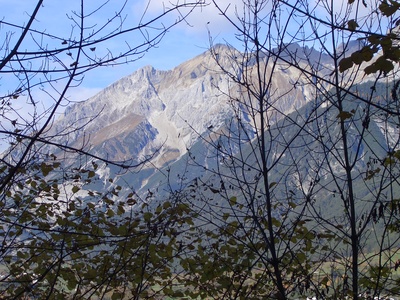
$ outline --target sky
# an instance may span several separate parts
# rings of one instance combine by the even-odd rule
[[[184,21],[170,29],[157,46],[151,49],[141,58],[133,62],[112,67],[98,68],[85,74],[84,80],[73,88],[69,89],[66,96],[65,104],[58,108],[56,117],[61,114],[67,105],[86,100],[119,79],[132,73],[143,66],[150,65],[159,70],[169,70],[209,49],[211,36],[213,44],[228,42],[240,50],[241,44],[236,38],[234,29],[212,4],[204,7],[198,8],[191,12]],[[100,36],[118,28],[119,23],[114,21],[103,28],[106,23],[116,15],[120,8],[125,7],[120,15],[124,20],[124,29],[144,22],[160,15],[172,3],[186,3],[193,0],[84,0],[86,34],[97,31],[101,28]],[[27,94],[12,101],[12,109],[5,114],[1,110],[0,128],[13,129],[12,120],[23,120],[27,124],[43,124],[37,114],[43,114],[42,120],[46,120],[46,114],[54,105],[58,99],[57,94],[63,87],[63,81],[59,80],[50,86],[44,86],[34,90],[32,94],[36,102],[34,111]],[[33,26],[36,30],[59,37],[72,40],[78,35],[77,28],[72,20],[75,12],[80,10],[81,0],[44,0]],[[27,22],[39,0],[0,0],[0,21],[24,26]],[[107,51],[118,54],[131,46],[137,45],[143,39],[142,34],[129,32],[120,38],[109,41],[96,48],[95,53],[98,57],[104,56]],[[8,45],[12,47],[20,35],[21,29],[0,23],[0,59],[9,53]],[[235,19],[243,14],[243,3],[248,0],[217,0],[218,5],[231,17]],[[305,0],[301,3],[308,3],[311,7],[315,7],[318,17],[324,17],[323,10],[323,5],[315,3],[335,3],[334,14],[340,15],[341,9],[347,6],[349,0],[336,0],[332,2],[328,0]],[[51,38],[36,41],[37,45],[32,38],[28,36],[28,42],[24,42],[18,50],[35,51],[40,43],[51,49],[59,48],[62,40]],[[15,79],[15,74],[9,73],[0,73],[0,97],[16,90],[18,83]],[[189,12],[184,9],[157,20],[153,27],[167,26]],[[48,61],[48,67],[61,64],[69,65],[74,62],[75,52],[69,55],[64,51],[58,55],[59,61]],[[31,82],[41,83],[45,74],[41,74],[42,78],[37,74],[32,77]],[[295,33],[298,29],[297,24],[292,23],[288,30]],[[265,8],[265,13],[270,13],[270,0]],[[287,11],[283,11],[282,16],[284,24]],[[42,62],[38,61],[35,66],[33,61],[33,67],[39,67]],[[360,4],[362,0],[356,0],[353,5]],[[149,28],[149,34],[155,33]],[[8,121],[4,121],[4,116],[8,117]],[[287,0],[290,3],[300,2]],[[2,141],[0,137],[0,151]],[[363,0],[368,2],[376,0]]]
[[[82,100],[92,95],[122,77],[130,74],[139,68],[149,64],[157,69],[168,70],[193,57],[209,49],[209,30],[218,42],[222,42],[229,34],[229,26],[211,7],[197,8],[187,17],[186,21],[170,29],[158,45],[147,52],[145,56],[134,62],[128,64],[96,70],[87,74],[82,85],[72,91],[73,96]],[[45,0],[34,23],[35,28],[44,30],[48,33],[60,36],[69,36],[73,25],[69,17],[75,11],[80,9],[80,0],[63,1],[59,0]],[[169,2],[158,0],[129,0],[121,15],[125,20],[125,28],[138,24],[146,10],[143,21],[159,15]],[[38,1],[16,0],[0,0],[0,20],[21,25],[26,24]],[[104,1],[106,5],[92,14],[88,18],[88,27],[98,28],[114,15],[124,4],[123,0]],[[123,50],[127,42],[131,45],[135,45],[135,38],[141,38],[137,35],[133,34],[107,43],[105,47],[116,53]],[[102,1],[96,0],[86,0],[85,4],[87,12],[94,11]],[[169,24],[181,16],[176,12],[160,20],[163,24]],[[5,26],[0,26],[0,40],[5,41],[10,28]],[[242,2],[238,0],[231,1],[220,0],[221,5],[233,6]],[[32,44],[21,46],[27,49],[32,48]],[[0,90],[6,86],[4,79]],[[18,29],[12,38],[18,37]],[[189,10],[183,10],[179,13],[185,14]],[[115,28],[116,23],[109,28]],[[67,64],[69,57],[65,57]]]
[[[214,43],[227,41],[235,45],[234,31],[231,25],[220,15],[213,5],[195,9],[183,22],[172,28],[155,48],[150,49],[145,56],[134,62],[124,65],[95,70],[86,74],[85,79],[80,86],[70,91],[69,97],[78,101],[86,99],[117,80],[132,73],[139,68],[148,65],[161,70],[168,70],[207,50],[210,45],[209,41],[210,33]],[[70,18],[74,11],[79,10],[80,6],[80,0],[63,1],[59,0],[45,0],[34,23],[35,28],[61,37],[76,34],[76,29],[72,32],[73,24]],[[141,20],[145,21],[159,15],[169,5],[170,1],[154,0],[128,0],[126,6],[121,15],[125,20],[125,27],[134,26]],[[124,3],[124,0],[85,0],[85,12],[93,12],[87,19],[87,27],[97,29],[115,14]],[[37,2],[32,0],[0,0],[0,18],[4,21],[22,25],[26,23]],[[99,54],[109,49],[116,53],[123,50],[127,43],[135,46],[135,41],[141,37],[134,34],[128,35],[121,38],[107,43],[104,49],[96,49]],[[243,0],[217,0],[221,8],[226,8],[230,16],[234,17],[235,12],[241,13]],[[169,24],[181,16],[177,12],[159,20],[164,24]],[[0,41],[4,41],[7,37],[8,28],[0,26]],[[65,63],[69,64],[72,58],[65,56]],[[335,1],[338,7],[347,0]],[[6,85],[3,78],[3,87],[0,81],[0,93]],[[191,0],[173,0],[176,4]],[[29,49],[33,44],[21,45]],[[189,10],[181,10],[180,14],[185,14]],[[116,24],[112,23],[110,28],[115,28]],[[17,31],[13,38],[19,36]],[[100,7],[101,2],[106,4]]]

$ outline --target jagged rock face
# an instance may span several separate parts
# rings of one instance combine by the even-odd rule
[[[209,68],[211,56],[204,54],[170,71],[158,71],[150,67],[145,67],[116,82],[89,100],[69,107],[64,114],[53,126],[52,132],[65,132],[65,127],[70,131],[69,140],[75,147],[89,143],[95,152],[103,155],[107,154],[108,158],[120,160],[138,157],[162,145],[164,159],[170,160],[182,155],[194,140],[197,132],[201,133],[211,124],[215,125],[229,113],[229,104],[220,97],[213,95],[213,80],[212,72]],[[166,163],[161,160],[161,164]]]
[[[261,56],[258,65],[250,54],[245,66],[240,64],[242,54],[226,46],[219,46],[168,71],[159,71],[147,66],[116,82],[88,100],[69,107],[48,132],[58,142],[78,148],[83,147],[95,155],[116,161],[127,160],[131,163],[138,163],[151,157],[149,164],[142,165],[139,171],[121,173],[112,166],[103,164],[96,172],[104,184],[98,188],[105,189],[109,178],[117,179],[112,183],[120,182],[129,183],[130,188],[142,196],[154,188],[161,190],[180,188],[177,178],[183,174],[188,181],[204,174],[204,167],[210,169],[219,167],[219,161],[213,150],[222,146],[231,151],[232,157],[237,154],[237,145],[251,147],[254,136],[262,134],[259,126],[261,108],[264,114],[264,124],[276,132],[275,141],[279,143],[278,135],[282,138],[282,146],[291,134],[297,119],[302,122],[317,108],[328,111],[329,101],[323,101],[317,93],[318,87],[328,92],[332,87],[324,83],[323,76],[329,83],[333,65],[328,57],[318,54],[316,50],[292,45],[279,54],[285,59],[276,61],[273,57]],[[256,85],[264,85],[265,91],[263,105],[269,106],[260,108],[255,95],[249,97],[242,85],[237,84],[237,80]],[[304,171],[303,179],[290,178],[294,182],[307,182],[307,169],[315,167],[309,165],[306,158],[299,163],[300,173]],[[314,127],[311,121],[309,130],[317,135],[325,130],[334,136],[335,126]],[[300,138],[295,146],[301,152],[311,148],[312,141]],[[194,157],[199,168],[187,171],[188,161]],[[349,81],[344,74],[341,79],[344,86],[355,84],[358,80]],[[290,157],[282,158],[283,165],[291,165]],[[267,82],[257,82],[260,70]],[[380,137],[379,127],[374,125],[373,135]],[[282,150],[278,146],[270,156],[278,156]],[[289,125],[276,129],[277,125],[288,120]],[[299,64],[299,69],[287,63],[294,60]],[[353,145],[358,145],[358,136],[355,132]],[[337,119],[334,111],[331,117],[336,125]],[[317,68],[309,65],[313,61],[318,61]],[[242,141],[234,140],[238,136],[246,136]],[[66,163],[75,164],[74,157]],[[364,161],[360,159],[360,168],[364,167]],[[306,77],[301,70],[310,71]],[[319,71],[318,77],[309,75]],[[366,155],[363,147],[359,155]],[[393,130],[393,135],[398,134],[398,130]],[[222,72],[221,67],[230,73]],[[381,137],[383,146],[385,138]],[[323,113],[326,122],[327,114]]]
[[[218,128],[224,126],[225,122],[235,115],[228,95],[237,95],[239,88],[230,80],[228,75],[221,72],[213,56],[209,51],[184,63],[169,71],[159,71],[147,66],[116,82],[85,102],[79,103],[67,108],[64,114],[56,121],[51,130],[54,134],[65,133],[66,129],[70,131],[68,138],[70,144],[77,147],[90,145],[92,151],[99,155],[106,155],[110,160],[138,159],[161,147],[153,162],[159,167],[182,156],[209,127]],[[299,108],[315,96],[303,80],[300,72],[294,68],[290,68],[283,62],[277,65],[270,89],[276,91],[271,102],[281,112],[282,116]],[[231,48],[220,45],[216,48],[218,63],[238,76],[244,76],[243,71],[232,67],[233,56],[239,53]],[[255,66],[249,66],[246,75],[256,72]],[[250,123],[256,121],[252,116],[247,116]]]

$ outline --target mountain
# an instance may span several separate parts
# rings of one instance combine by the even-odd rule
[[[231,296],[223,289],[231,285],[235,296],[253,296],[247,291],[262,289],[275,291],[274,277],[283,275],[288,288],[299,285],[303,297],[303,288],[315,279],[315,288],[323,290],[333,287],[333,298],[343,288],[352,265],[358,265],[361,281],[369,283],[377,260],[383,258],[381,265],[393,265],[398,242],[399,148],[398,113],[388,114],[398,108],[396,92],[389,96],[388,83],[351,81],[343,74],[333,74],[342,78],[335,88],[329,85],[333,65],[329,58],[313,49],[291,44],[258,57],[250,53],[245,58],[235,49],[221,45],[169,71],[159,71],[147,66],[116,82],[89,100],[68,107],[46,132],[48,144],[34,144],[41,150],[17,171],[23,175],[3,197],[3,283],[30,295],[50,285],[51,289],[94,296],[97,288],[103,297],[134,288],[136,283],[160,298],[182,288],[187,295],[211,283],[211,296]],[[134,163],[145,162],[136,168],[124,168],[69,151],[58,151],[50,143],[62,144],[112,160]],[[293,60],[297,61],[304,73],[290,65]],[[267,82],[257,79],[263,71]],[[350,260],[360,254],[360,261]]]
[[[85,102],[75,104],[67,108],[62,116],[56,121],[51,130],[52,134],[64,132],[68,127],[70,145],[77,147],[86,143],[90,145],[93,152],[99,155],[106,155],[111,160],[121,160],[132,159],[136,161],[162,147],[152,162],[157,166],[162,166],[181,157],[209,127],[217,128],[223,126],[225,119],[232,117],[233,113],[228,93],[235,97],[235,87],[229,77],[220,71],[210,51],[208,51],[168,71],[159,71],[150,66],[142,68],[116,82]],[[311,98],[312,93],[301,81],[299,71],[280,64],[279,74],[274,78],[273,87],[279,90],[282,95],[279,102],[279,108],[286,113],[302,106]],[[231,68],[230,61],[237,51],[226,46],[219,45],[214,49],[218,52],[218,62],[227,68]],[[299,90],[293,90],[292,86],[295,80],[299,82]],[[239,74],[238,70],[233,71]]]
[[[234,83],[232,76],[239,79],[245,76],[243,68],[234,63],[239,62],[242,56],[236,49],[223,45],[216,45],[211,51],[207,51],[169,71],[155,70],[152,66],[147,66],[116,82],[88,100],[68,107],[63,114],[53,125],[49,133],[64,144],[67,136],[68,145],[78,148],[83,148],[98,156],[105,157],[109,160],[137,163],[147,160],[146,164],[133,173],[119,174],[118,168],[104,165],[102,171],[97,171],[100,177],[114,177],[129,183],[131,189],[146,191],[166,180],[169,167],[174,166],[175,177],[184,173],[189,154],[194,152],[204,154],[208,151],[203,139],[219,132],[229,131],[236,114],[242,114],[245,121],[249,126],[256,121],[244,111],[236,112],[231,103],[232,99],[244,97],[240,86]],[[288,44],[282,49],[272,51],[279,54],[283,59],[273,66],[266,56],[262,58],[267,65],[267,72],[275,72],[269,87],[273,94],[270,103],[276,113],[269,116],[272,125],[301,110],[306,114],[311,110],[317,97],[315,88],[299,70],[287,63],[294,60],[306,69],[318,63],[318,67],[321,71],[320,76],[328,76],[333,64],[328,57],[312,48],[302,47],[297,44]],[[249,59],[246,68],[247,75],[256,71],[255,59]],[[203,164],[212,164],[204,158]],[[221,68],[227,71],[222,73]],[[325,84],[326,89],[330,88]]]
[[[162,149],[153,162],[159,166],[177,158],[183,154],[196,138],[196,132],[203,133],[209,125],[220,126],[221,116],[229,115],[229,106],[227,102],[213,92],[213,84],[217,81],[224,88],[228,87],[224,79],[220,76],[215,76],[210,54],[205,53],[169,71],[159,71],[149,66],[139,69],[131,75],[118,81],[87,101],[69,107],[55,125],[54,130],[59,131],[73,123],[75,128],[79,128],[92,119],[85,127],[83,132],[79,130],[69,135],[75,146],[80,145],[84,133],[95,153],[108,156],[111,160],[121,160],[132,159],[136,161],[148,154],[152,153],[162,145]]]

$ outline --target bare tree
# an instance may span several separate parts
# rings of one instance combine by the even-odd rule
[[[203,235],[196,252],[187,257],[188,285],[193,285],[199,296],[229,299],[246,298],[290,299],[305,293],[322,298],[341,299],[349,296],[355,299],[386,295],[398,295],[398,215],[398,151],[399,134],[396,68],[385,69],[381,72],[371,72],[370,66],[379,61],[379,53],[375,56],[368,51],[363,41],[371,36],[385,37],[398,20],[394,17],[384,27],[375,16],[382,4],[378,2],[365,4],[360,2],[339,5],[329,1],[256,1],[248,0],[230,16],[228,7],[212,2],[236,30],[244,48],[243,52],[221,47],[212,48],[215,60],[222,73],[229,76],[229,90],[216,87],[231,103],[235,115],[225,128],[211,128],[210,135],[203,140],[209,147],[206,153],[211,153],[204,159],[193,153],[193,162],[203,168],[207,166],[207,176],[195,180],[189,187],[190,206],[198,212],[199,235]],[[345,68],[350,56],[352,65]]]
[[[122,9],[98,28],[85,25],[85,20],[104,6],[86,12],[82,1],[79,13],[71,14],[73,32],[69,38],[51,36],[32,27],[42,2],[36,8],[14,47],[4,44],[5,58],[0,71],[16,75],[17,84],[2,100],[3,135],[12,143],[2,159],[1,245],[0,264],[4,297],[93,297],[130,298],[181,297],[227,299],[287,299],[314,295],[323,299],[359,298],[399,294],[398,258],[399,228],[399,117],[397,69],[387,67],[386,61],[396,62],[396,46],[393,42],[380,59],[379,48],[396,39],[396,1],[369,3],[351,1],[338,6],[332,1],[243,0],[243,6],[229,15],[229,8],[216,1],[211,2],[236,31],[243,48],[238,51],[230,47],[215,46],[211,48],[220,79],[226,79],[229,84],[214,83],[218,99],[225,98],[231,103],[233,117],[221,128],[209,127],[209,136],[202,135],[201,143],[207,146],[204,153],[189,152],[190,164],[205,171],[197,178],[181,176],[190,180],[180,191],[174,190],[167,202],[157,203],[150,192],[147,201],[141,201],[135,193],[122,197],[122,188],[109,180],[110,190],[102,192],[96,191],[98,159],[124,167],[131,166],[130,162],[112,162],[89,153],[83,146],[78,149],[51,139],[56,135],[68,135],[70,128],[55,133],[50,130],[53,118],[65,99],[67,90],[82,79],[84,73],[102,65],[113,65],[137,58],[158,41],[170,26],[164,26],[154,35],[149,35],[149,29],[159,18],[126,29]],[[98,58],[96,54],[103,42],[136,31],[143,33],[144,42],[118,55],[109,52]],[[85,154],[72,169],[67,169],[53,153],[48,153],[44,145],[64,150],[62,159],[71,151]],[[25,97],[33,108],[32,119],[18,117],[14,102]],[[35,89],[43,84],[45,93],[54,101],[48,109],[39,110]],[[40,51],[19,51],[25,37],[32,37]],[[163,16],[186,7],[190,9],[203,3],[184,3],[165,10]],[[58,51],[46,47],[44,41],[47,37],[59,41]],[[63,52],[74,59],[68,65],[59,57]],[[378,22],[382,16],[388,17],[388,22]],[[64,80],[64,87],[59,89],[57,84]]]
[[[70,32],[65,32],[66,36],[51,35],[50,30],[36,28],[41,8],[45,5],[45,1],[38,1],[26,24],[22,26],[4,21],[0,22],[7,32],[1,49],[4,57],[1,61],[0,68],[3,80],[7,80],[8,91],[1,96],[2,128],[2,143],[9,141],[11,146],[3,156],[2,160],[8,167],[1,185],[1,190],[5,189],[8,184],[25,163],[30,161],[35,151],[31,151],[35,144],[51,143],[52,136],[46,136],[59,109],[68,105],[68,90],[80,85],[84,78],[84,74],[99,67],[123,64],[139,59],[151,48],[158,44],[162,38],[171,27],[183,21],[192,10],[201,3],[195,1],[183,4],[172,4],[164,9],[163,13],[150,19],[146,18],[146,10],[133,26],[126,11],[129,1],[122,1],[119,7],[113,7],[112,13],[99,24],[94,23],[93,17],[102,12],[109,10],[111,4],[106,2],[93,7],[81,1],[76,10],[66,13],[65,18],[71,28]],[[122,48],[116,53],[108,49],[107,43],[115,41],[123,44]],[[28,113],[23,114],[18,111],[18,102],[24,101],[24,105],[29,106]],[[178,17],[169,23],[163,24],[161,19],[178,12]],[[84,152],[84,149],[69,149],[67,142],[57,145],[65,150],[74,150]],[[22,154],[17,157],[10,155],[16,150]],[[51,134],[67,135],[66,131]],[[16,39],[17,30],[22,32]],[[138,40],[133,44],[130,40]]]
[[[100,192],[90,187],[83,192],[82,188],[88,185],[95,185],[98,179],[96,173],[99,161],[125,168],[134,168],[142,163],[127,161],[111,161],[106,157],[100,157],[90,152],[86,140],[79,147],[69,144],[68,135],[79,129],[72,125],[55,132],[51,127],[60,110],[70,103],[69,92],[83,82],[85,75],[96,69],[128,63],[139,59],[149,50],[158,44],[169,29],[181,22],[198,6],[204,5],[203,1],[169,3],[159,15],[150,17],[146,10],[136,20],[129,12],[131,2],[127,0],[119,2],[104,1],[94,4],[83,0],[71,5],[71,11],[65,11],[65,17],[51,28],[41,28],[40,19],[47,17],[41,14],[48,4],[45,0],[38,0],[22,24],[10,22],[11,17],[0,21],[2,32],[0,71],[3,88],[0,98],[1,138],[2,154],[0,164],[0,222],[1,252],[0,256],[1,296],[9,298],[89,298],[93,296],[119,298],[126,296],[131,298],[154,297],[162,288],[161,283],[171,284],[172,275],[168,276],[173,252],[164,236],[168,219],[162,213],[169,210],[167,205],[153,212],[146,208],[131,210],[138,204],[138,196],[133,193],[123,199],[118,199],[119,186],[114,186],[108,191]],[[156,252],[155,245],[164,245],[166,250]],[[119,49],[108,48],[111,43],[120,43]],[[66,159],[73,156],[75,160],[73,165],[66,163]],[[88,116],[84,124],[90,123],[96,116]],[[155,289],[155,280],[160,287]]]

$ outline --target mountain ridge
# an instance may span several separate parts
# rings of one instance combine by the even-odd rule
[[[202,136],[211,133],[210,128],[215,132],[229,129],[229,122],[236,117],[231,101],[242,98],[241,87],[232,80],[231,76],[235,76],[239,79],[244,76],[243,69],[238,69],[236,63],[243,59],[239,51],[229,46],[217,45],[213,48],[170,70],[157,70],[151,66],[146,66],[115,82],[88,100],[67,108],[64,113],[52,126],[50,133],[61,141],[68,135],[68,144],[76,148],[83,148],[100,157],[105,157],[111,161],[128,161],[135,164],[145,161],[149,162],[142,168],[149,169],[150,174],[137,176],[136,188],[144,187],[150,175],[183,158]],[[297,111],[316,98],[315,91],[300,70],[279,60],[273,68],[268,64],[266,72],[275,72],[270,87],[274,96],[270,103],[279,114],[269,116],[272,125],[289,114]],[[308,47],[303,48],[296,44],[284,48],[290,59],[300,56],[299,52],[311,53],[317,58],[317,50]],[[258,120],[241,112],[247,123],[252,124]],[[322,61],[327,71],[332,67],[330,62],[325,55]],[[248,67],[246,73],[256,72],[256,64]],[[300,63],[307,69],[305,53]],[[222,73],[220,66],[229,72]],[[69,130],[67,134],[65,128]]]

